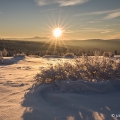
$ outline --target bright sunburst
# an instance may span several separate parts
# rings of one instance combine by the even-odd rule
[[[58,38],[59,37],[62,35],[62,30],[59,28],[57,28],[53,30],[53,33],[54,37]]]
[[[66,40],[66,38],[70,37],[66,35],[69,33],[69,26],[70,28],[69,24],[69,20],[66,21],[65,19],[62,20],[61,21],[59,16],[57,21],[56,19],[55,21],[56,18],[52,20],[48,18],[49,22],[48,27],[49,25],[49,29],[47,27],[47,30],[49,30],[48,35],[49,34],[48,38],[49,38],[43,46],[46,44],[49,44],[49,46],[47,50],[46,51],[46,55],[49,54],[49,53],[52,48],[54,48],[53,51],[52,55],[53,54],[55,54],[59,51],[56,51],[56,48],[59,47],[58,50],[62,52],[64,47],[65,48],[67,49],[68,48],[66,44],[65,45],[64,40]]]

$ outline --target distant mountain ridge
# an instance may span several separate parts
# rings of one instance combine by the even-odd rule
[[[49,39],[47,37],[43,37],[35,36],[36,37],[26,38],[0,38],[0,39],[11,40],[25,40],[32,39],[30,40],[39,39]]]
[[[89,39],[81,40],[77,39],[79,40],[72,39],[70,40],[65,40],[68,41],[120,41],[120,39]]]
[[[42,37],[36,36],[32,38],[22,38],[25,39],[49,39],[46,37]]]
[[[79,40],[81,39],[71,39],[67,40],[62,40],[65,41],[75,41],[73,42],[77,41],[81,42],[79,41],[83,42],[82,41],[86,42],[84,41],[90,41],[88,42],[93,41],[97,41],[95,42],[100,41],[118,41],[119,43],[120,39],[87,39],[81,40],[83,39]],[[27,40],[32,39],[30,40],[41,39],[50,39],[46,37],[42,37],[36,36],[35,37],[21,38],[3,38],[1,37],[0,39],[9,40],[9,39],[12,40],[22,40],[20,39],[24,40]]]

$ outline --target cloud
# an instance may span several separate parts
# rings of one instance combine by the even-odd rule
[[[38,5],[41,6],[53,3],[54,0],[35,0],[35,3],[36,1]]]
[[[96,20],[98,21],[90,21],[86,23],[91,23],[92,24],[102,22],[100,21]]]
[[[70,30],[66,30],[65,33],[74,33],[74,31]]]
[[[36,1],[38,5],[41,6],[51,4],[55,4],[56,3],[60,5],[61,6],[70,6],[82,4],[89,1],[90,0],[35,0],[35,3]]]
[[[60,5],[61,6],[70,6],[75,5],[82,4],[88,1],[89,0],[58,0],[58,2]]]
[[[81,32],[97,32],[103,34],[109,33],[115,31],[112,29],[100,28],[84,28],[78,31],[75,31],[80,33]]]
[[[115,9],[111,10],[101,11],[93,12],[93,14],[99,14],[97,15],[102,14],[106,14],[115,12],[120,11],[120,9]]]
[[[120,16],[120,11],[112,13],[111,13],[107,15],[104,19],[112,19]]]
[[[100,33],[104,34],[109,33],[113,31],[111,30],[105,30]]]
[[[109,14],[103,18],[106,19],[110,19],[115,18],[120,16],[120,9],[115,9],[111,10],[101,11],[91,12],[79,14],[74,15],[76,16],[80,16],[91,15],[96,15]]]
[[[109,35],[110,40],[111,39],[120,39],[120,33],[112,35]]]

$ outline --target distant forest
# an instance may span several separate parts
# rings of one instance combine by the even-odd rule
[[[49,55],[57,55],[62,56],[67,53],[73,53],[78,56],[79,56],[83,55],[81,54],[94,55],[95,51],[100,51],[100,54],[98,55],[104,55],[102,54],[106,51],[109,51],[113,53],[114,54],[120,54],[120,42],[119,40],[113,41],[107,41],[101,40],[103,41],[97,40],[86,40],[82,41],[76,40],[64,41],[64,42],[66,45],[66,47],[64,46],[61,47],[56,45],[56,48],[54,48],[54,45],[50,46],[50,43],[46,43],[42,41],[38,42],[39,41],[29,41],[11,40],[0,40],[0,50],[6,49],[8,51],[8,55],[6,56],[12,56],[19,53],[23,53],[27,55],[36,55],[40,56]]]

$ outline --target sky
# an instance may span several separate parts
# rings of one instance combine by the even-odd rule
[[[80,39],[78,40],[85,39],[119,39],[120,37],[120,0],[0,0],[0,38],[26,38],[38,36],[41,37],[45,37],[50,38],[53,32],[53,29],[57,28],[57,27],[62,29],[63,31],[63,39]]]

